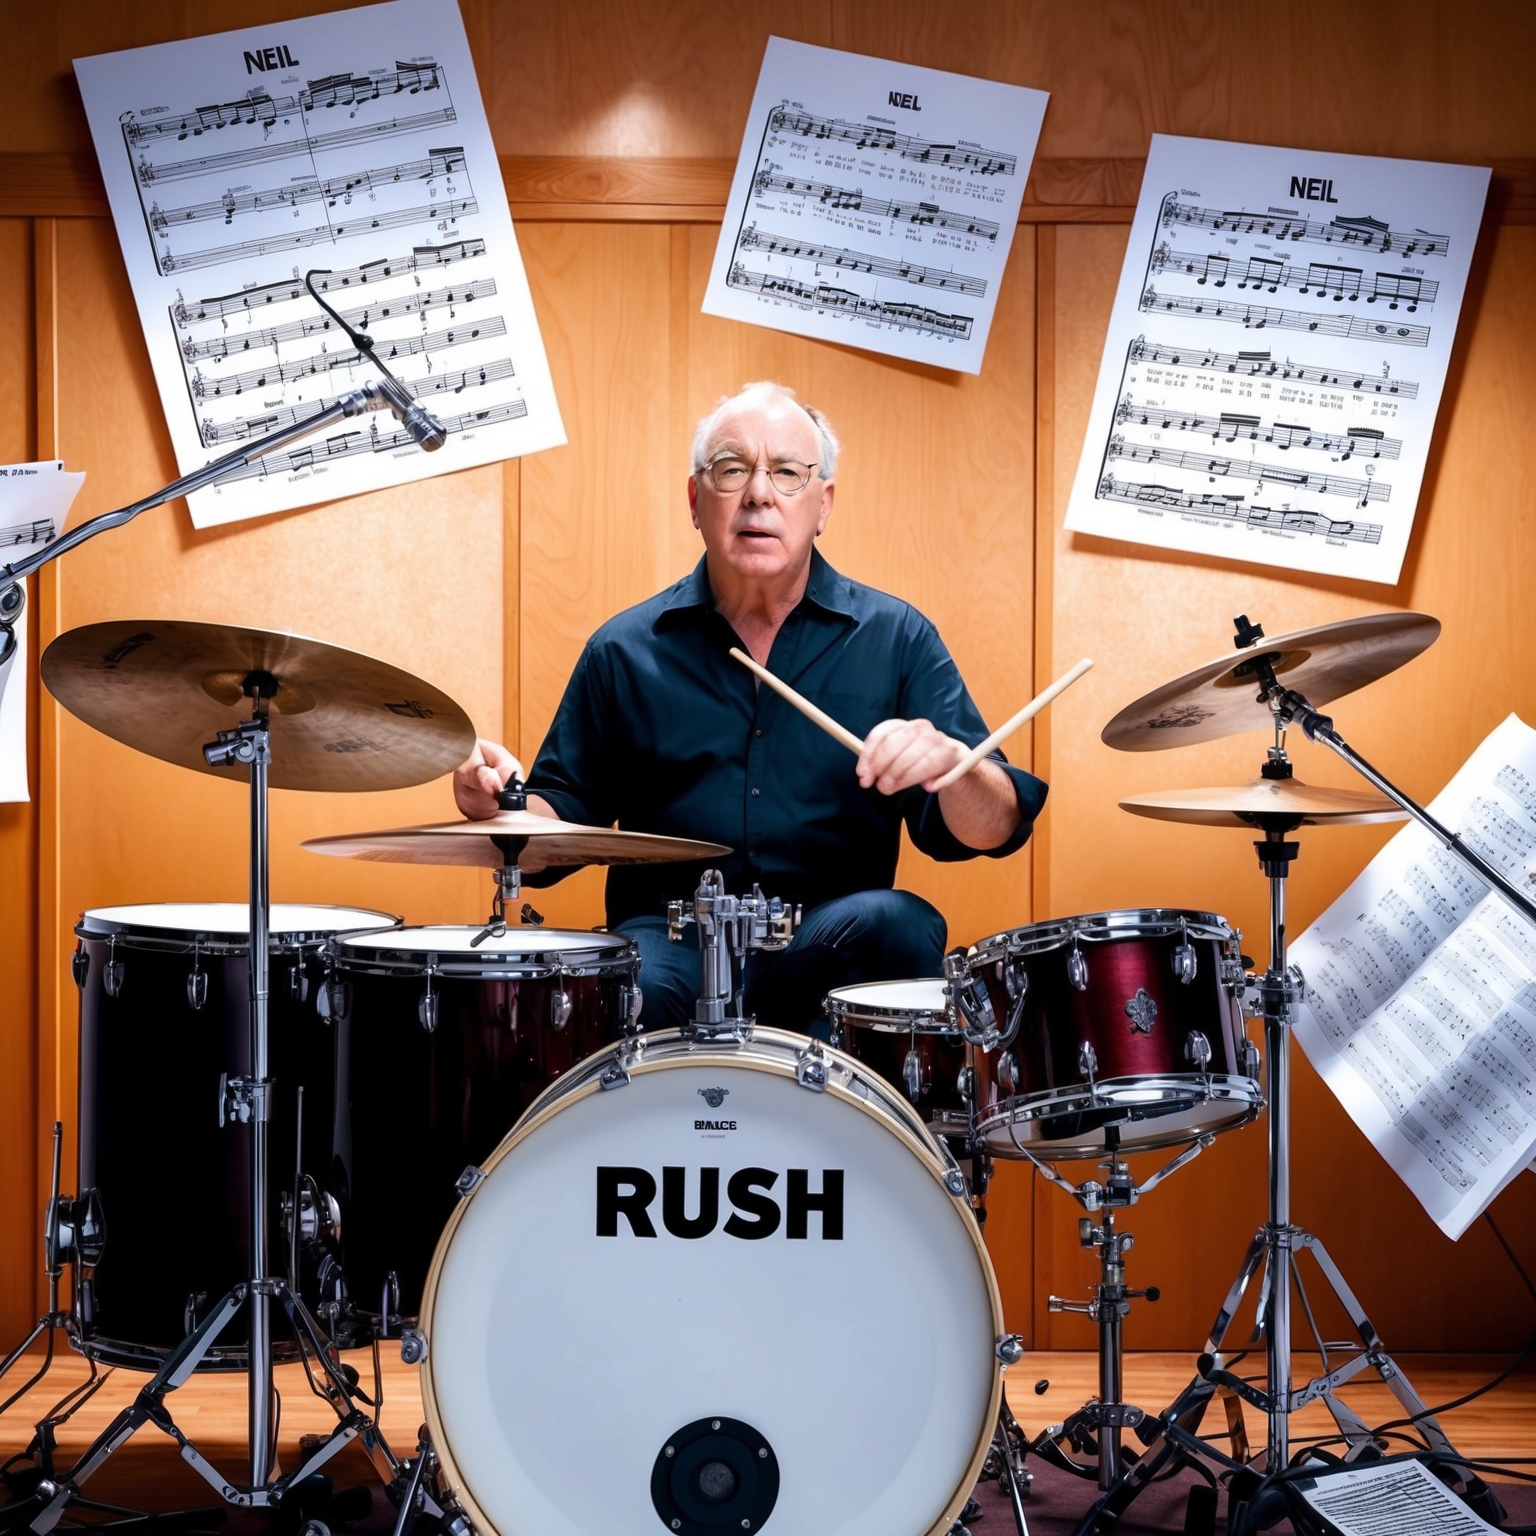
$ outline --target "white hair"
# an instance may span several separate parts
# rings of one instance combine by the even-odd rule
[[[756,381],[745,385],[734,395],[720,398],[713,410],[698,423],[692,442],[691,461],[695,474],[705,468],[705,452],[721,418],[729,411],[749,396],[760,395],[772,400],[783,400],[799,407],[810,418],[818,438],[820,458],[817,467],[818,478],[827,483],[834,479],[840,448],[839,439],[825,415],[815,407],[800,400],[793,390],[774,381]]]

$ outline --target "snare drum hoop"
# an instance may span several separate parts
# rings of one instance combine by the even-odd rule
[[[84,910],[73,929],[79,940],[116,944],[120,948],[172,954],[189,954],[195,951],[214,957],[243,956],[249,952],[249,930],[200,930],[192,928],[155,927],[143,921],[126,921],[103,918],[100,913],[124,910],[125,905]],[[370,909],[335,906],[334,911],[374,917],[377,922],[322,929],[269,927],[269,950],[274,953],[290,953],[298,949],[323,949],[339,935],[401,928],[403,917]],[[228,905],[244,912],[248,910],[243,903],[165,903],[130,904],[137,910],[198,905]],[[285,905],[308,906],[318,910],[321,904],[294,903]]]
[[[847,1023],[885,1033],[936,1035],[961,1035],[961,1029],[955,1022],[947,999],[940,1011],[911,1007],[889,1007],[861,999],[855,1000],[842,995],[854,990],[868,991],[881,984],[866,983],[830,992],[822,1003],[829,1019],[839,1024]]]
[[[540,1095],[480,1168],[487,1178],[501,1161],[564,1106],[603,1091],[598,1066],[605,1061],[620,1060],[630,1076],[685,1067],[743,1067],[795,1079],[797,1058],[814,1040],[776,1029],[755,1028],[744,1045],[694,1044],[676,1031],[636,1037],[588,1056]],[[915,1113],[849,1055],[821,1044],[828,1071],[825,1091],[878,1120],[912,1152],[942,1187],[952,1163]],[[490,1536],[526,1536],[521,1532],[498,1532],[470,1492],[446,1439],[436,1399],[431,1346],[432,1322],[440,1276],[456,1230],[474,1196],[473,1192],[457,1203],[437,1244],[422,1296],[420,1322],[429,1345],[420,1376],[424,1412],[444,1484],[479,1531]],[[922,1536],[947,1536],[968,1500],[992,1446],[1003,1394],[1003,1369],[994,1369],[986,1413],[968,1469],[940,1517]],[[994,1342],[1005,1334],[1000,1290],[975,1214],[963,1222],[980,1262],[992,1313]],[[865,1089],[864,1095],[853,1090],[855,1082]]]
[[[491,980],[543,980],[557,977],[624,976],[632,978],[638,968],[638,948],[634,941],[615,935],[590,933],[590,946],[540,949],[536,943],[521,951],[474,951],[466,941],[461,948],[411,949],[352,945],[356,932],[333,935],[326,949],[337,971],[362,975],[421,977],[428,975]],[[461,931],[467,935],[472,931],[467,925]]]
[[[1182,909],[1120,909],[1037,923],[991,935],[972,946],[969,957],[972,967],[1016,957],[1050,953],[1074,942],[1100,943],[1119,939],[1167,937],[1177,935],[1210,940],[1223,944],[1236,941],[1236,933],[1222,916],[1213,913]]]

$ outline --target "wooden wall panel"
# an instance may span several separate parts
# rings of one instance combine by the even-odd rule
[[[1266,962],[1267,895],[1247,833],[1162,825],[1117,811],[1118,797],[1167,787],[1236,782],[1256,774],[1269,738],[1263,731],[1170,752],[1123,755],[1098,741],[1101,724],[1133,697],[1228,650],[1232,616],[1243,611],[1274,633],[1397,606],[1431,612],[1446,625],[1442,640],[1417,662],[1332,708],[1347,737],[1420,799],[1431,796],[1483,735],[1511,708],[1536,722],[1536,685],[1524,665],[1516,613],[1528,580],[1535,453],[1515,424],[1532,405],[1533,381],[1523,349],[1536,345],[1536,231],[1502,230],[1484,253],[1404,579],[1395,590],[1172,554],[1060,531],[1126,238],[1121,229],[1060,228],[1055,302],[1057,435],[1053,643],[1060,658],[1086,648],[1100,664],[1052,713],[1053,849],[1047,916],[1149,904],[1216,910],[1246,931],[1245,950]],[[1387,1341],[1398,1348],[1485,1348],[1518,1337],[1529,1303],[1484,1226],[1449,1244],[1348,1121],[1297,1050],[1295,1216],[1314,1225],[1361,1291]],[[1128,1337],[1135,1348],[1190,1347],[1202,1337],[1265,1206],[1264,1128],[1231,1133],[1136,1211],[1135,1283],[1163,1286],[1162,1305],[1138,1310]],[[1342,890],[1391,833],[1392,828],[1305,829],[1289,892],[1290,925],[1296,933]],[[1075,1271],[1081,1286],[1093,1268],[1086,1254],[1074,1259],[1076,1206],[1052,1192],[1042,1199],[1039,1266],[1055,1278]],[[1323,749],[1292,739],[1298,776],[1312,783],[1354,785],[1351,772]],[[1510,1231],[1527,1230],[1536,1202],[1536,1181],[1524,1178],[1497,1202]],[[1076,1319],[1055,1318],[1046,1337],[1059,1348],[1085,1345],[1090,1337]],[[1414,1284],[1401,1284],[1403,1258],[1410,1261]]]

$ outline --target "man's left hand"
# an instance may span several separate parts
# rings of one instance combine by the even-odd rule
[[[889,719],[878,724],[868,733],[856,767],[857,778],[863,788],[876,787],[882,794],[893,795],[918,784],[929,790],[938,778],[961,761],[967,750],[963,743],[941,732],[926,719]]]

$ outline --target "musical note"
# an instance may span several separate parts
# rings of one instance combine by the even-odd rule
[[[1292,470],[1248,460],[1220,457],[1196,451],[1184,451],[1128,442],[1116,435],[1107,446],[1106,459],[1160,464],[1175,468],[1193,470],[1210,475],[1252,480],[1297,490],[1310,490],[1321,494],[1347,496],[1357,500],[1360,505],[1390,501],[1391,486],[1379,481],[1366,481],[1299,470]]]
[[[1266,425],[1260,416],[1224,412],[1214,417],[1136,405],[1128,394],[1119,401],[1114,417],[1118,425],[1136,425],[1211,436],[1212,440],[1232,443],[1241,440],[1269,444],[1283,450],[1304,449],[1339,455],[1341,459],[1397,459],[1401,450],[1401,440],[1388,438],[1378,428],[1350,428],[1340,435],[1298,425],[1273,422]]]
[[[947,168],[963,169],[978,175],[1014,175],[1017,167],[1017,157],[1010,153],[950,144],[935,143],[876,125],[854,123],[791,109],[787,102],[768,116],[769,133],[846,143],[859,150],[894,152],[906,159]]]
[[[291,157],[300,149],[318,153],[361,143],[408,134],[456,121],[455,108],[447,105],[433,111],[408,117],[391,118],[379,123],[364,123],[309,136],[306,141],[279,140],[221,153],[177,160],[153,161],[141,155],[135,173],[141,186],[148,186],[210,174],[224,174],[233,169]]]
[[[791,236],[762,232],[752,225],[742,231],[737,250],[760,250],[767,254],[808,261],[854,272],[863,272],[895,277],[915,285],[979,296],[987,292],[987,281],[945,269],[922,266],[897,257],[873,255],[814,242]]]
[[[1128,362],[1151,362],[1163,366],[1223,372],[1243,377],[1294,381],[1347,390],[1352,392],[1385,395],[1411,400],[1417,398],[1419,385],[1413,382],[1337,371],[1295,362],[1288,358],[1276,360],[1269,351],[1245,351],[1226,353],[1193,346],[1148,342],[1145,337],[1136,337],[1128,347]]]
[[[973,317],[957,314],[946,314],[914,304],[869,299],[853,291],[824,284],[812,285],[753,271],[737,263],[732,269],[727,282],[730,287],[782,300],[803,308],[843,313],[932,334],[964,338],[970,335]]]
[[[281,251],[307,248],[314,245],[366,234],[376,230],[396,228],[431,220],[453,221],[479,212],[475,198],[445,200],[371,215],[367,213],[284,235],[250,239],[228,245],[177,255],[167,250],[159,259],[158,266],[163,275],[262,256]]]
[[[1172,487],[1119,481],[1107,476],[1098,483],[1097,498],[1143,507],[1176,509],[1261,529],[1272,529],[1368,544],[1379,544],[1383,531],[1382,525],[1350,520],[1335,520],[1314,511],[1247,505],[1243,496],[1188,492]]]
[[[0,527],[0,547],[10,548],[19,546],[51,543],[57,535],[54,521],[51,517],[18,524]]]
[[[361,354],[351,348],[333,353],[325,351],[292,361],[275,360],[269,365],[225,378],[206,378],[200,371],[194,374],[190,386],[194,399],[205,400],[241,395],[247,390],[278,386],[354,366],[362,361]],[[506,323],[500,315],[489,317],[473,326],[460,326],[405,339],[378,341],[375,351],[387,362],[399,357],[439,351],[467,341],[506,335]]]
[[[1276,292],[1281,288],[1295,289],[1303,294],[1332,298],[1336,302],[1360,300],[1365,273],[1362,268],[1313,262],[1300,269],[1282,259],[1252,256],[1235,279],[1235,288]],[[1205,255],[1174,251],[1165,242],[1154,251],[1149,270],[1156,272],[1176,272],[1195,277],[1196,283],[1221,288],[1233,280],[1230,257],[1216,253]],[[1378,272],[1373,275],[1371,290],[1364,296],[1367,305],[1382,300],[1394,311],[1400,304],[1413,313],[1420,303],[1433,304],[1440,288],[1437,281]]]
[[[331,331],[335,323],[322,311],[279,326],[223,333],[205,340],[185,340],[181,346],[182,357],[189,362],[205,359],[218,359]],[[484,279],[460,287],[416,293],[341,312],[346,321],[361,330],[388,320],[471,302],[497,293],[495,279]]]
[[[945,210],[935,204],[917,200],[889,200],[867,196],[861,189],[852,190],[816,181],[777,175],[769,168],[760,172],[752,183],[758,195],[771,192],[804,199],[833,210],[858,211],[895,222],[923,226],[977,236],[994,242],[999,232],[998,223],[960,212]]]
[[[1160,294],[1149,286],[1142,295],[1140,309],[1239,323],[1253,330],[1267,327],[1419,347],[1427,346],[1431,330],[1426,326],[1384,322],[1359,315],[1291,310],[1212,298]]]
[[[1337,217],[1326,222],[1309,220],[1300,216],[1211,209],[1180,202],[1176,193],[1166,194],[1160,218],[1165,228],[1179,225],[1238,234],[1258,234],[1269,240],[1335,244],[1404,257],[1413,256],[1446,256],[1450,244],[1446,236],[1415,230],[1393,230],[1384,223],[1369,217]]]

